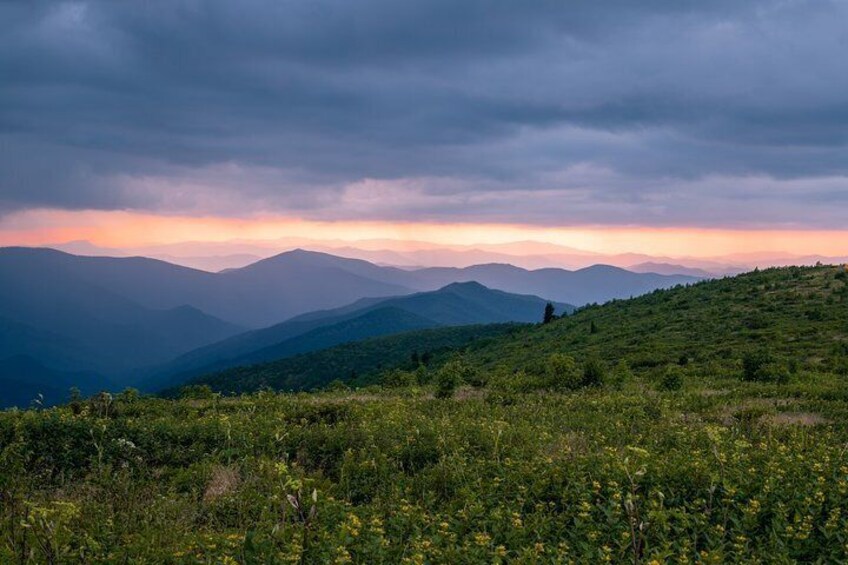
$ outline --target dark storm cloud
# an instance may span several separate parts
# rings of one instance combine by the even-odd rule
[[[848,3],[820,1],[687,2],[679,0],[636,2],[359,1],[169,1],[155,2],[5,2],[0,9],[0,211],[34,206],[246,213],[259,208],[316,217],[442,218],[543,223],[575,222],[732,225],[742,224],[848,226],[833,210],[848,194]],[[390,208],[374,201],[370,179],[396,196]]]

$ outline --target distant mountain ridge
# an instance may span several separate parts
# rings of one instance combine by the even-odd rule
[[[529,270],[506,264],[489,264],[462,268],[427,268],[411,272],[420,285],[426,287],[439,287],[452,282],[476,281],[488,287],[510,292],[532,294],[580,306],[589,303],[603,303],[614,298],[621,299],[646,293],[659,288],[668,288],[682,284],[690,284],[702,279],[684,275],[663,275],[651,273],[636,273],[608,265],[597,265],[573,271],[555,268]]]
[[[145,381],[145,388],[152,389],[186,380],[196,375],[238,366],[270,361],[368,338],[427,328],[514,322],[541,322],[547,300],[534,296],[513,294],[487,288],[475,282],[449,284],[439,290],[383,299],[363,299],[345,307],[306,314],[271,327],[244,333],[190,352],[155,370]],[[555,310],[561,314],[573,311],[574,307],[567,304],[555,303]]]

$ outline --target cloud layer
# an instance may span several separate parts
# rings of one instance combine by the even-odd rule
[[[436,0],[428,2],[373,0],[73,2],[27,0],[0,3],[0,212],[39,207],[243,215],[272,211],[306,218],[502,222],[548,225],[607,224],[848,228],[848,155],[848,3],[842,0],[593,2]]]

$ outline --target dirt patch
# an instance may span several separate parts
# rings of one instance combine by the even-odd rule
[[[737,404],[723,407],[718,414],[718,418],[724,426],[728,426],[732,425],[740,420],[752,420],[756,419],[761,415],[767,416],[769,412],[776,412],[778,409],[790,407],[795,401],[791,399],[779,398],[752,398]]]
[[[459,400],[465,400],[472,399],[481,398],[485,397],[487,393],[485,390],[477,388],[464,387],[456,391],[455,398]]]
[[[703,389],[698,392],[699,396],[708,397],[721,396],[726,395],[730,393],[730,391],[725,389]]]
[[[313,404],[325,404],[351,402],[370,402],[379,400],[382,398],[374,394],[362,393],[352,393],[341,397],[335,396],[326,396],[314,395],[314,394],[307,398],[299,399],[306,403]]]
[[[218,466],[213,469],[212,474],[204,492],[203,500],[206,504],[214,501],[222,496],[232,493],[236,490],[241,481],[240,475],[237,469],[230,467]]]
[[[806,426],[812,426],[828,424],[830,421],[819,414],[810,412],[784,412],[776,414],[762,417],[767,424],[783,426],[789,425]]]
[[[794,404],[796,400],[783,398],[753,398],[745,401],[736,407],[739,410],[747,410],[760,408],[764,409],[786,407]]]

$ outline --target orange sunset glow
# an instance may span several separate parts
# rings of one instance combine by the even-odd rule
[[[39,246],[82,240],[104,247],[129,247],[186,242],[223,242],[233,240],[272,240],[284,238],[302,238],[321,241],[337,240],[355,242],[377,239],[394,241],[397,248],[424,243],[438,245],[455,245],[498,244],[529,241],[555,244],[598,253],[625,253],[637,250],[642,253],[676,256],[707,257],[740,253],[781,252],[796,254],[838,255],[848,249],[848,231],[824,230],[748,230],[590,226],[570,227],[541,227],[528,225],[345,221],[327,222],[268,216],[245,219],[209,217],[170,216],[119,211],[80,211],[34,210],[11,215],[0,221],[0,245],[22,245]]]

